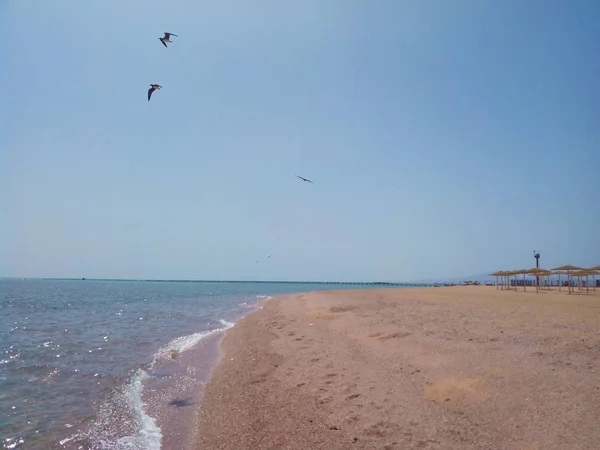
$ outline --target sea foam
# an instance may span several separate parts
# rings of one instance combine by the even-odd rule
[[[198,344],[201,341],[209,337],[227,330],[236,324],[221,319],[219,322],[224,326],[213,330],[200,332],[176,338],[158,350],[155,355],[153,365],[157,360],[170,357],[171,353],[174,351],[180,353],[192,348]]]
[[[140,368],[135,373],[129,382],[123,387],[115,390],[108,400],[103,403],[99,409],[98,414],[89,430],[79,433],[61,441],[62,446],[72,441],[79,442],[83,440],[91,443],[91,448],[101,450],[160,450],[162,443],[162,432],[155,419],[146,413],[146,405],[143,400],[144,382],[149,377],[148,372]],[[152,362],[147,368],[151,370],[158,361],[169,357],[173,351],[181,353],[194,347],[204,339],[232,328],[236,324],[223,320],[219,320],[222,326],[213,330],[195,333],[175,338],[156,352]]]

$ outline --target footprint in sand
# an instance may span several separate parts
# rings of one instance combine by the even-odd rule
[[[365,428],[363,431],[364,434],[370,437],[379,438],[383,438],[395,430],[398,426],[394,424],[382,421],[375,424]]]
[[[379,337],[377,338],[381,341],[385,341],[391,339],[399,339],[407,337],[411,335],[412,335],[412,333],[404,332],[396,332],[394,333],[390,333]]]
[[[356,307],[352,306],[344,306],[340,307],[331,307],[329,310],[330,312],[335,313],[341,313],[349,311],[356,309]]]
[[[429,446],[431,445],[429,444],[439,444],[440,442],[436,440],[422,440],[417,443],[417,448],[425,448]]]
[[[354,414],[347,417],[346,422],[352,423],[357,422],[358,422],[361,420],[360,416]]]
[[[319,404],[323,404],[331,401],[332,399],[332,397],[330,396],[324,396],[326,397],[322,397],[319,401]]]

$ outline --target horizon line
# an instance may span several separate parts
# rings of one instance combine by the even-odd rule
[[[294,284],[329,284],[352,285],[394,285],[429,286],[435,284],[434,282],[418,282],[374,281],[337,281],[333,280],[325,281],[295,280],[221,280],[195,279],[157,279],[113,278],[89,278],[83,277],[79,278],[71,277],[16,277],[0,277],[0,279],[40,280],[73,281],[90,281],[137,282],[162,282],[215,283],[233,283]]]

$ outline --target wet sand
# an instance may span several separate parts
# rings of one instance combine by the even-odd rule
[[[319,292],[279,297],[266,302],[263,309],[241,320],[222,340],[223,355],[204,392],[195,438],[196,449],[330,449],[600,449],[600,290],[589,294],[577,293],[504,291],[491,287],[468,287]]]
[[[171,360],[161,361],[154,370],[149,371],[149,377],[144,384],[143,400],[146,406],[146,411],[150,417],[154,417],[162,433],[161,448],[167,450],[178,450],[190,448],[190,438],[193,434],[203,387],[208,382],[212,368],[217,362],[219,358],[219,345],[224,333],[218,333],[203,340],[195,347],[183,353],[175,353]]]

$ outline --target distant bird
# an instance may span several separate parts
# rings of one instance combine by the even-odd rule
[[[167,47],[167,43],[172,43],[172,41],[170,39],[171,36],[179,37],[177,35],[172,33],[164,32],[164,37],[160,38],[159,39],[165,47]]]
[[[149,102],[152,95],[155,90],[159,90],[163,87],[157,84],[150,84],[151,88],[148,91],[148,100]]]
[[[304,181],[304,182],[308,182],[312,184],[314,184],[311,180],[304,178],[300,176],[296,175],[296,177]]]

